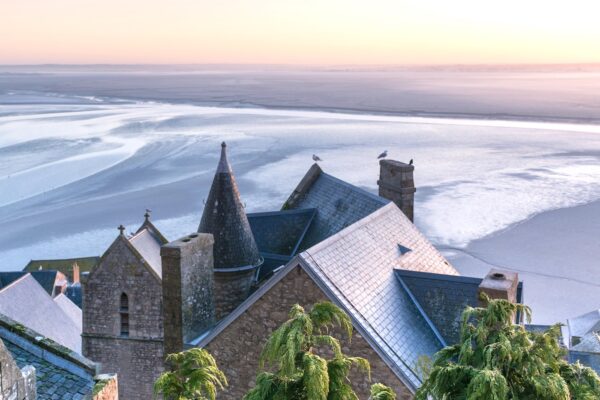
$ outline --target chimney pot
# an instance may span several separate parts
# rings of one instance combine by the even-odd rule
[[[413,223],[414,221],[414,194],[416,190],[414,183],[414,165],[408,164],[394,160],[385,159],[380,161],[380,177],[378,181],[379,191],[379,196],[385,198],[394,202]]]
[[[481,299],[481,293],[485,293],[490,299],[502,299],[507,300],[513,303],[517,303],[518,273],[514,272],[506,271],[495,269],[491,269],[487,275],[480,284],[478,290],[479,303],[481,306],[485,306],[485,301]]]

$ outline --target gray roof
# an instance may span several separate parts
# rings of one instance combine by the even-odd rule
[[[568,319],[567,324],[570,336],[583,337],[587,334],[593,332],[600,332],[600,308],[599,310],[595,310],[574,318]]]
[[[475,278],[410,271],[398,269],[396,273],[397,277],[407,288],[414,297],[416,302],[435,326],[442,336],[447,344],[458,343],[460,336],[461,315],[466,306],[478,307],[477,297],[479,285],[483,279]]]
[[[20,369],[31,364],[35,369],[38,400],[55,399],[83,399],[84,396],[91,393],[94,384],[92,374],[87,378],[80,377],[61,368],[7,341],[4,343]]]
[[[81,399],[86,395],[91,394],[94,383],[93,377],[96,373],[97,365],[82,356],[66,349],[49,339],[39,340],[41,334],[26,327],[20,326],[18,322],[0,313],[0,338],[14,359],[19,368],[23,368],[29,365],[35,367],[37,395],[39,400],[54,399]]]
[[[204,209],[198,232],[203,233],[211,233],[214,237],[214,244],[213,251],[214,255],[215,269],[241,268],[259,265],[261,258],[241,200],[236,181],[226,156],[226,146],[223,142],[221,156]]]
[[[49,295],[53,294],[58,272],[59,271],[53,270],[41,270],[30,272],[31,274],[42,287]],[[11,272],[0,272],[0,289],[8,285],[18,279],[27,274],[29,272],[23,271],[15,271]]]
[[[64,294],[60,292],[53,300],[73,322],[81,331],[82,329],[82,310]]]
[[[162,277],[162,259],[160,254],[161,242],[149,229],[145,228],[139,231],[135,235],[128,239],[132,245],[139,253],[148,264],[156,273],[160,277]]]
[[[317,214],[301,246],[302,250],[314,245],[333,235],[389,203],[390,201],[341,180],[323,172],[318,165],[314,164],[291,195],[284,205],[283,209],[301,209],[312,208],[317,209]]]
[[[571,348],[571,350],[581,352],[593,353],[600,354],[600,333],[595,332],[591,332],[582,337],[581,342]]]
[[[81,325],[77,326],[73,321],[53,299],[48,294],[31,275],[27,274],[0,291],[0,312],[27,327],[78,353],[81,353]]]
[[[199,346],[204,346],[208,343],[287,274],[299,265],[306,271],[329,298],[343,308],[351,317],[356,328],[397,375],[410,387],[414,389],[421,385],[416,370],[417,359],[423,355],[431,356],[443,347],[443,341],[395,276],[394,269],[399,268],[457,275],[456,271],[422,235],[395,204],[390,203],[358,222],[296,256],[285,268],[278,272],[254,293],[236,310],[220,322],[218,326],[199,342]],[[403,254],[398,248],[398,244],[411,248],[411,252]]]
[[[316,209],[301,209],[297,210],[291,210],[271,212],[253,213],[247,215],[254,236],[261,256],[264,261],[260,268],[259,281],[271,275],[272,271],[278,267],[284,265],[296,255],[305,236],[313,220],[316,213]]]
[[[459,274],[415,227],[395,204],[390,203],[356,223],[299,255],[302,263],[309,267],[311,273],[325,285],[372,341],[393,364],[393,368],[416,388],[421,383],[416,370],[418,358],[423,355],[431,356],[443,347],[443,342],[396,278],[394,272],[396,268],[454,275]],[[399,250],[398,244],[413,250],[404,254]]]

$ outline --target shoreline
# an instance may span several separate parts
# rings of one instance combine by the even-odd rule
[[[492,268],[499,268],[518,272],[520,280],[524,282],[524,303],[532,307],[534,323],[547,324],[562,322],[600,307],[600,223],[600,199],[586,204],[542,212],[526,220],[518,222],[507,228],[471,242],[464,249],[438,246],[463,276],[483,277]]]

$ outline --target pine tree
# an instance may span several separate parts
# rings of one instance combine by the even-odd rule
[[[436,354],[430,373],[417,393],[416,400],[527,400],[541,399],[546,400],[600,400],[600,380],[594,371],[577,363],[569,364],[564,360],[565,352],[559,345],[560,325],[555,325],[543,333],[528,332],[522,325],[512,323],[517,313],[524,315],[530,320],[531,313],[528,307],[503,300],[492,300],[485,298],[488,304],[485,308],[468,308],[463,312],[459,344],[444,348]]]
[[[350,319],[341,309],[329,302],[316,303],[308,313],[300,305],[294,305],[289,314],[290,319],[283,323],[269,338],[261,354],[260,365],[261,370],[256,379],[256,386],[245,395],[244,400],[357,400],[358,398],[351,386],[348,376],[353,366],[363,371],[370,380],[370,365],[366,359],[358,357],[351,357],[342,353],[339,340],[328,334],[330,328],[341,327],[350,339],[353,329]],[[377,384],[372,387],[372,398],[378,400],[393,400],[395,396],[391,390],[383,385]],[[267,363],[275,372],[264,370]],[[329,353],[332,357],[326,358],[323,353]],[[329,351],[319,351],[325,348]]]
[[[224,373],[220,371],[213,357],[208,351],[198,348],[194,348],[183,352],[168,355],[167,362],[172,366],[172,370],[164,373],[156,380],[154,387],[155,395],[162,394],[166,400],[216,400],[217,389],[222,389],[228,384]]]

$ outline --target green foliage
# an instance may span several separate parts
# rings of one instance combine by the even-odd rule
[[[194,348],[183,352],[168,355],[167,361],[172,367],[172,371],[165,372],[158,378],[154,385],[154,391],[156,395],[161,394],[167,400],[216,400],[217,389],[222,389],[228,384],[224,373],[220,371],[214,359],[210,353],[203,349],[198,348]]]
[[[523,326],[512,323],[517,312],[530,319],[530,311],[528,307],[503,300],[492,300],[485,298],[488,304],[485,308],[468,308],[463,312],[460,339],[458,344],[444,348],[436,354],[434,362],[427,378],[416,394],[416,400],[532,400],[536,399],[551,400],[585,400],[600,399],[600,379],[593,370],[578,364],[569,364],[564,359],[565,353],[558,343],[561,333],[559,324],[542,333],[527,332]]]
[[[371,386],[370,400],[396,400],[396,394],[388,387],[380,383],[376,383]]]
[[[260,364],[261,368],[270,367],[276,372],[263,371],[258,374],[255,387],[245,395],[244,400],[359,400],[351,386],[348,376],[352,368],[356,368],[366,374],[370,380],[370,365],[366,359],[343,354],[339,340],[329,334],[332,328],[339,327],[351,338],[352,330],[351,320],[341,309],[329,302],[316,303],[308,313],[300,305],[294,305],[289,314],[289,319],[271,334],[261,354]],[[374,390],[378,400],[392,400],[395,396],[390,389],[378,384]]]

